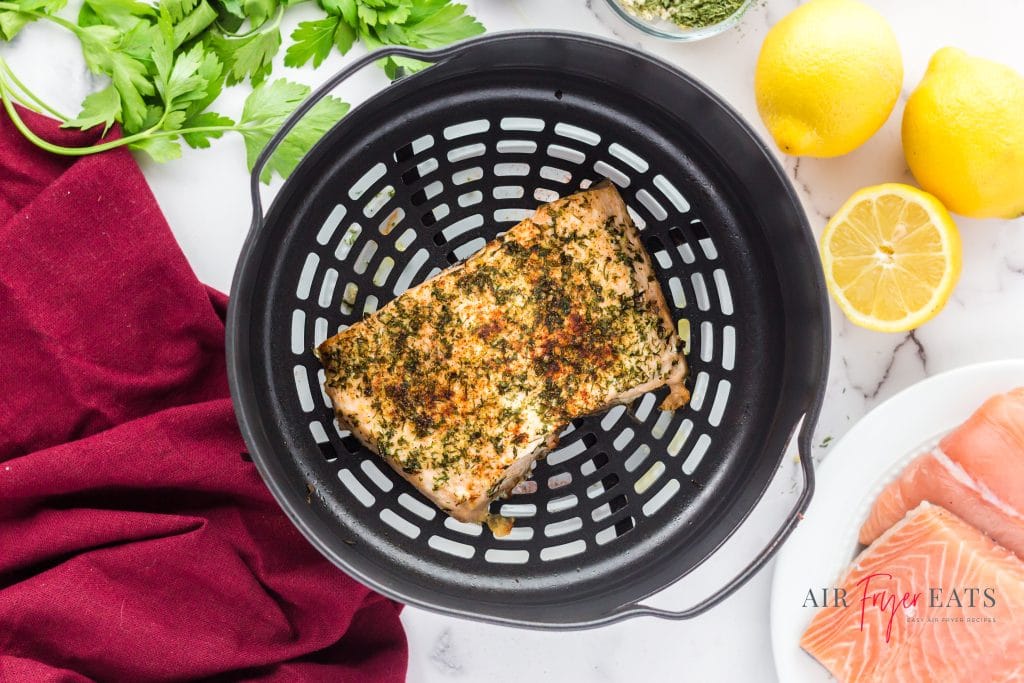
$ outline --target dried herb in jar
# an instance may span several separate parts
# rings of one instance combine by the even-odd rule
[[[644,19],[662,19],[687,28],[701,28],[722,22],[740,9],[745,0],[619,0],[627,10]]]

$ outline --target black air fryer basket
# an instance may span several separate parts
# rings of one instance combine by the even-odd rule
[[[647,54],[590,36],[537,32],[496,34],[430,53],[392,47],[357,61],[315,93],[272,140],[253,173],[254,220],[233,283],[228,325],[230,383],[242,432],[262,476],[291,520],[324,555],[356,579],[404,603],[488,621],[548,628],[580,628],[642,614],[687,619],[719,603],[763,565],[796,524],[813,491],[810,441],[824,390],[829,343],[828,307],[813,238],[791,187],[763,144],[733,110],[694,79]],[[481,526],[459,523],[437,510],[376,456],[335,425],[329,402],[319,388],[324,374],[310,350],[335,331],[383,305],[402,291],[466,257],[539,206],[606,177],[616,183],[630,208],[688,346],[693,397],[689,407],[670,413],[656,409],[665,389],[569,426],[555,452],[538,464],[527,490],[491,507],[518,520],[511,535],[498,539]],[[755,506],[779,466],[788,442],[801,424],[798,435],[804,486],[791,514],[767,546],[717,593],[678,613],[638,604],[694,569],[728,538]],[[437,65],[398,81],[351,112],[304,158],[263,218],[257,178],[269,154],[303,113],[356,70],[387,54],[420,58]]]

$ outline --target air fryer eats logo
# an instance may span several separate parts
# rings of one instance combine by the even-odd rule
[[[828,587],[808,590],[803,606],[856,609],[860,611],[860,629],[863,633],[865,621],[871,609],[881,611],[887,618],[885,641],[889,642],[894,620],[901,615],[907,622],[928,623],[956,622],[963,623],[995,623],[995,617],[973,614],[959,614],[943,616],[939,614],[920,615],[922,608],[926,607],[932,610],[954,609],[962,612],[966,609],[981,610],[993,608],[997,605],[996,590],[991,587],[957,587],[951,588],[931,587],[921,592],[895,592],[891,590],[893,575],[882,572],[876,572],[865,576],[854,585],[853,592],[841,587]]]

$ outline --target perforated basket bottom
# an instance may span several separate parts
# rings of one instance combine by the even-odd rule
[[[781,174],[752,134],[706,92],[642,55],[584,39],[505,38],[392,86],[351,113],[319,144],[284,186],[261,231],[246,246],[234,299],[243,310],[233,359],[243,423],[257,464],[293,520],[326,555],[360,579],[401,599],[456,612],[532,624],[587,623],[676,579],[709,555],[744,518],[765,488],[807,400],[806,389],[785,370],[819,372],[817,357],[796,365],[786,359],[805,344],[801,326],[821,323],[784,281],[812,277],[813,242]],[[478,525],[458,523],[437,510],[388,466],[335,424],[313,347],[418,283],[465,258],[544,203],[604,179],[616,183],[642,236],[688,352],[692,402],[674,413],[657,409],[665,389],[568,426],[557,449],[535,467],[533,478],[491,509],[517,519],[513,533],[499,539]],[[798,255],[782,270],[776,245],[766,238],[769,221],[773,237],[792,245]],[[637,79],[613,84],[601,77],[605,68]],[[787,299],[810,311],[805,322],[787,311]],[[522,66],[523,54],[544,66]]]
[[[392,158],[374,163],[350,188],[339,188],[340,201],[315,231],[316,246],[307,255],[297,280],[290,327],[295,399],[308,417],[309,433],[353,500],[375,513],[381,522],[412,541],[424,541],[431,551],[465,559],[480,555],[486,563],[523,564],[533,557],[546,562],[579,555],[590,546],[614,543],[676,496],[706,458],[729,401],[736,340],[731,294],[727,272],[719,266],[717,247],[675,182],[621,140],[608,139],[573,120],[547,120],[531,117],[497,117],[460,122],[421,136],[396,149]],[[502,229],[531,215],[538,203],[552,201],[605,176],[619,187],[665,282],[665,293],[688,349],[699,354],[690,408],[672,413],[654,409],[661,397],[651,393],[599,416],[578,420],[563,433],[560,447],[536,466],[532,480],[520,484],[512,497],[495,508],[518,521],[510,535],[497,539],[478,525],[462,523],[444,516],[346,431],[338,430],[322,387],[324,375],[309,349],[415,284],[474,253]],[[723,320],[718,326],[704,314],[697,329],[690,329],[689,311],[711,312],[712,307]],[[496,164],[481,158],[496,151]]]

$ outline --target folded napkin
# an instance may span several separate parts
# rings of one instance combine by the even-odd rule
[[[397,605],[369,591],[326,562],[286,520],[246,457],[229,398],[224,359],[224,296],[199,284],[175,242],[134,160],[124,149],[78,159],[51,155],[24,140],[6,116],[0,116],[0,681],[134,681],[194,679],[300,681],[386,681],[403,679],[408,656]],[[58,143],[77,146],[94,142],[98,134],[59,130],[51,120],[22,112],[32,127]]]

